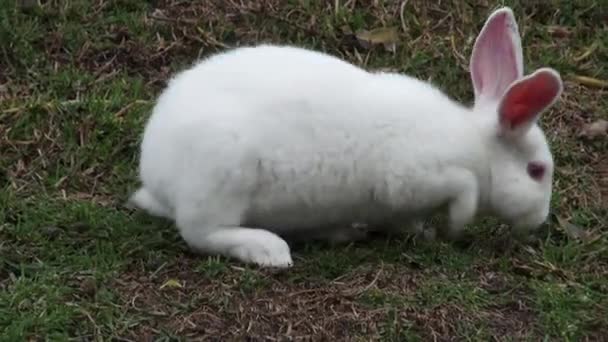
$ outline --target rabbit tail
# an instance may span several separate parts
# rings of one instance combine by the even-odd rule
[[[174,218],[172,212],[165,205],[161,203],[146,189],[142,187],[132,194],[128,202],[129,206],[134,206],[147,211],[148,212],[153,215],[163,217],[170,219]]]

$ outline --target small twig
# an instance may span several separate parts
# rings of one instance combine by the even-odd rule
[[[150,101],[144,100],[136,100],[128,104],[122,108],[117,112],[113,115],[118,118],[122,117],[129,109],[135,105],[140,104],[146,104],[150,103]]]
[[[119,71],[115,69],[108,73],[102,74],[91,83],[96,84],[97,84],[102,82],[113,77],[117,74],[119,73]]]
[[[467,60],[458,50],[456,46],[456,44],[453,34],[450,39],[452,51],[455,56],[462,62],[466,71],[467,65]]]
[[[198,21],[194,19],[182,18],[170,18],[165,16],[161,16],[157,14],[153,13],[149,17],[154,20],[167,22],[182,23],[194,25],[198,23]]]
[[[105,70],[109,68],[115,60],[116,59],[116,55],[114,55],[114,56],[100,67],[95,71],[94,75],[97,77],[102,74]]]
[[[373,280],[366,286],[362,289],[350,292],[345,292],[341,293],[345,296],[350,297],[356,297],[363,293],[367,291],[375,285],[378,280],[380,275],[383,270],[383,265],[381,265],[381,267],[376,274]]]
[[[23,111],[29,109],[30,109],[36,106],[42,106],[44,107],[69,105],[82,102],[79,100],[68,100],[66,101],[51,101],[44,103],[39,103],[39,102],[31,104],[24,106],[8,108],[8,109],[2,111],[3,114],[10,114]]]
[[[409,0],[405,0],[401,3],[400,8],[400,18],[402,29],[404,33],[407,33],[407,27],[405,21],[404,11],[407,4]]]
[[[208,42],[216,46],[218,46],[222,48],[227,49],[229,48],[229,46],[221,42],[220,42],[203,30],[202,28],[198,27],[197,26],[197,30],[201,35],[205,36],[204,37],[207,41]]]

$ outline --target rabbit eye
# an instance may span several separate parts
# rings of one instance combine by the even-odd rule
[[[535,180],[540,181],[543,177],[545,173],[545,165],[539,162],[529,162],[527,166],[527,171],[530,177],[534,179]]]

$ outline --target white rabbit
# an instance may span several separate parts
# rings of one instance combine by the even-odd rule
[[[414,220],[446,204],[451,235],[456,236],[480,213],[491,214],[511,223],[516,231],[537,228],[548,216],[552,187],[553,163],[548,144],[536,122],[541,113],[556,101],[563,89],[559,73],[546,67],[524,77],[520,36],[512,11],[504,7],[490,16],[476,41],[470,66],[476,101],[472,109],[460,105],[428,83],[399,74],[368,72],[332,56],[299,48],[263,45],[235,49],[210,57],[172,79],[162,93],[145,128],[141,149],[140,172],[143,187],[134,193],[129,201],[148,212],[175,220],[182,237],[193,248],[203,253],[220,254],[260,265],[282,267],[293,265],[289,246],[281,236],[296,235],[311,237],[323,234],[328,238],[345,239],[359,235],[347,230],[354,221],[383,228]]]

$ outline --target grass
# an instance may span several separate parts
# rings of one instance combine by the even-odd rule
[[[466,67],[473,39],[488,13],[500,3],[489,1],[333,1],[277,0],[242,2],[229,1],[123,0],[17,2],[2,0],[0,10],[0,340],[136,340],[297,338],[347,340],[597,340],[608,333],[608,153],[607,135],[585,140],[578,135],[586,124],[608,117],[608,91],[572,81],[575,74],[608,81],[608,10],[597,1],[503,2],[514,7],[523,34],[527,71],[547,64],[559,70],[566,81],[564,97],[542,120],[553,149],[557,166],[552,218],[538,243],[525,246],[512,241],[501,227],[491,222],[472,227],[476,233],[468,246],[422,242],[407,237],[382,239],[340,247],[307,244],[294,248],[295,267],[286,272],[258,269],[218,257],[205,257],[191,253],[170,223],[127,210],[121,205],[137,184],[137,151],[142,128],[155,99],[171,74],[191,64],[196,59],[232,46],[260,42],[288,43],[330,52],[369,69],[392,69],[431,80],[457,99],[470,103],[472,96]],[[394,53],[378,46],[365,50],[349,32],[395,26],[399,31],[399,43]]]

